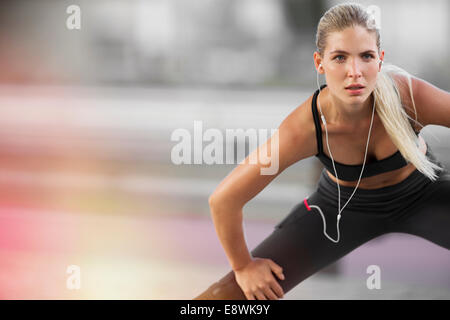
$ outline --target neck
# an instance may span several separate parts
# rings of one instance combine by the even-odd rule
[[[366,124],[366,121],[369,125],[372,117],[373,99],[373,95],[370,95],[363,103],[359,104],[347,104],[343,102],[343,101],[332,95],[328,93],[320,102],[322,106],[322,109],[328,122],[335,124],[345,125],[347,127],[352,127],[356,128]],[[323,108],[324,104],[327,107]]]

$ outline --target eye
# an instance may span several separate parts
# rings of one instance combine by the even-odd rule
[[[343,61],[343,59],[337,59],[340,57],[344,58],[344,56],[342,55],[336,55],[338,56],[334,57],[334,60],[337,60],[339,62]]]
[[[375,57],[371,54],[367,53],[362,55],[364,56],[362,57],[369,57],[367,59],[373,58]]]

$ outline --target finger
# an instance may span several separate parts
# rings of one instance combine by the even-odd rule
[[[275,279],[271,285],[271,288],[276,294],[279,298],[284,298],[284,293],[282,288],[276,280]]]
[[[269,259],[269,264],[272,270],[277,276],[279,279],[284,280],[285,278],[284,276],[282,267],[276,264],[276,263]]]
[[[264,294],[260,291],[256,291],[258,292],[255,292],[255,295],[258,300],[267,300],[267,299]]]
[[[266,297],[270,300],[278,300],[278,298],[276,294],[274,292],[270,287],[268,287],[264,289],[264,293]]]
[[[282,271],[281,272],[275,273],[277,277],[281,280],[285,280],[285,277]]]
[[[245,295],[247,300],[255,300],[255,298],[253,294],[252,293],[248,293],[244,292]]]

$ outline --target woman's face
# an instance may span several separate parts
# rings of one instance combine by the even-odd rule
[[[375,32],[370,32],[360,26],[347,28],[342,31],[329,33],[323,58],[315,54],[316,66],[321,62],[322,68],[318,69],[320,73],[325,73],[327,85],[331,93],[343,102],[347,104],[360,104],[368,98],[375,87],[377,76],[381,68],[380,62],[384,57],[384,50],[379,56],[376,41],[376,37]],[[359,90],[353,90],[347,89],[348,85],[359,84],[365,87]]]

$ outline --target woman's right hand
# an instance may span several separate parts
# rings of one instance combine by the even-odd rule
[[[279,298],[283,298],[284,294],[283,290],[274,276],[273,273],[277,275],[281,280],[285,280],[282,268],[270,259],[254,258],[245,267],[235,270],[234,270],[236,281],[243,291],[248,300],[255,300],[256,297],[259,300],[276,300]]]

